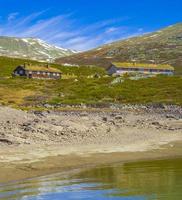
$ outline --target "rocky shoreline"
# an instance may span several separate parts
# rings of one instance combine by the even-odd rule
[[[152,107],[140,106],[128,106],[118,109],[98,109],[66,111],[51,110],[45,111],[24,111],[18,110],[8,107],[4,107],[0,106],[0,168],[1,172],[0,179],[0,183],[5,182],[34,177],[67,170],[116,162],[126,162],[145,159],[159,159],[171,157],[181,157],[182,153],[181,143],[182,141],[182,108],[177,106],[167,106],[163,107],[159,106]]]
[[[7,107],[0,107],[0,147],[6,145],[12,145],[51,144],[59,144],[63,145],[76,144],[80,145],[83,144],[100,144],[105,142],[108,143],[116,138],[117,143],[122,142],[125,138],[127,131],[124,129],[131,129],[131,133],[128,133],[128,137],[132,137],[138,140],[135,136],[139,138],[143,136],[149,139],[150,135],[138,134],[144,130],[149,130],[149,132],[166,132],[169,134],[180,133],[182,137],[182,107],[173,105],[165,106],[133,106],[124,106],[119,109],[114,109],[107,111],[103,109],[91,111],[58,111],[54,110],[44,111],[29,111],[27,112]],[[135,142],[132,138],[130,143]]]

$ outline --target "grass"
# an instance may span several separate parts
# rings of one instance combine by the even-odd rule
[[[41,80],[21,78],[12,78],[11,75],[12,71],[17,65],[22,64],[25,60],[5,58],[0,58],[0,103],[4,105],[10,105],[16,107],[24,108],[41,107],[43,103],[54,104],[52,105],[59,104],[96,104],[101,105],[111,103],[138,104],[161,103],[182,105],[182,77],[178,76],[173,76],[169,77],[165,76],[159,76],[146,79],[134,80],[130,80],[126,77],[124,83],[111,84],[115,77],[108,77],[103,69],[96,67],[66,67],[53,64],[52,67],[58,68],[64,73],[64,78],[59,80]],[[100,78],[93,78],[96,73],[100,75]],[[28,62],[37,63],[33,61],[25,61]]]
[[[101,68],[95,66],[89,67],[83,66],[75,67],[71,67],[63,66],[56,64],[50,64],[50,67],[56,68],[60,70],[64,75],[72,76],[72,75],[80,77],[81,76],[88,76],[93,75],[97,73],[101,75],[105,75],[105,70]],[[37,65],[41,65],[41,66],[45,64],[45,65],[48,63],[42,63],[34,61],[21,59],[11,58],[4,57],[0,57],[0,78],[11,77],[11,75],[16,66],[21,65],[25,63],[29,63],[36,66]]]

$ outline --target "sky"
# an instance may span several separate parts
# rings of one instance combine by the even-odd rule
[[[182,6],[182,0],[0,0],[0,36],[27,37],[33,37],[41,39],[51,44],[65,48],[73,49],[79,51],[84,51],[118,40],[151,32],[182,21],[182,14],[181,10]]]

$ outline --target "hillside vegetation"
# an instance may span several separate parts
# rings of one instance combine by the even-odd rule
[[[159,76],[146,79],[135,80],[131,80],[124,76],[125,81],[121,83],[120,82],[113,84],[113,83],[116,78],[107,76],[103,68],[95,67],[88,67],[84,66],[80,67],[67,67],[54,64],[50,66],[58,68],[63,72],[63,79],[57,80],[41,80],[21,78],[12,78],[11,74],[15,66],[28,62],[34,64],[43,64],[32,61],[0,57],[0,103],[4,105],[10,105],[15,107],[28,108],[37,108],[35,107],[43,108],[43,104],[51,104],[55,105],[62,104],[67,104],[71,105],[76,104],[90,104],[94,105],[96,104],[100,105],[112,103],[120,104],[121,103],[127,104],[129,103],[133,104],[138,103],[142,104],[155,103],[162,103],[182,105],[182,78],[179,76],[169,77],[163,76]]]
[[[119,41],[109,44],[100,47],[89,51],[58,59],[57,62],[60,63],[85,64],[96,64],[102,67],[106,67],[112,62],[129,62],[133,61],[141,63],[150,63],[165,64],[169,64],[175,67],[176,74],[182,74],[182,22],[173,26],[171,26],[153,33],[148,34]]]

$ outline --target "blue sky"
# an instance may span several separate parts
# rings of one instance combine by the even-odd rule
[[[46,41],[52,44],[81,51],[86,50],[117,40],[154,31],[159,29],[182,21],[182,14],[181,10],[182,6],[182,0],[123,0],[46,0],[0,0],[0,35],[8,36],[29,37],[37,37]]]

